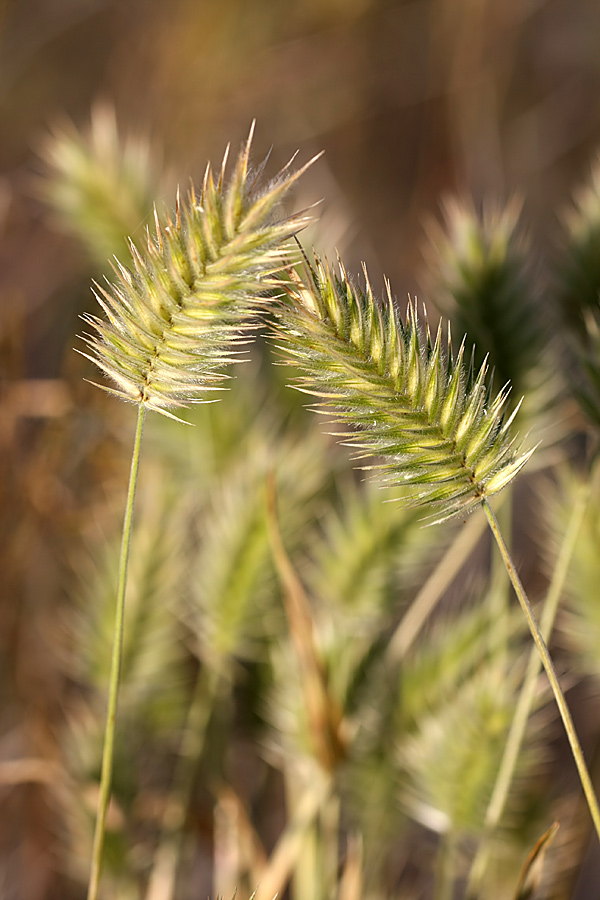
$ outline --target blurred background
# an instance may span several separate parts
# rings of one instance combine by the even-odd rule
[[[72,900],[84,896],[108,641],[112,576],[132,439],[133,411],[91,387],[92,367],[74,351],[84,311],[95,311],[90,281],[110,274],[107,257],[126,254],[125,235],[142,242],[155,200],[159,209],[172,208],[176,187],[200,181],[208,159],[218,164],[228,141],[236,151],[256,118],[255,161],[272,151],[267,171],[273,175],[299,149],[299,162],[326,151],[296,188],[296,209],[323,201],[304,242],[330,254],[338,248],[351,272],[366,262],[376,289],[387,275],[397,296],[438,302],[428,280],[426,246],[447,194],[501,205],[518,197],[538,294],[543,297],[573,189],[588,179],[600,142],[600,5],[594,0],[254,0],[1,0],[0,15],[0,896],[5,900]],[[349,474],[350,464],[303,417],[301,400],[284,393],[285,374],[261,375],[266,351],[258,354],[229,406],[181,435],[171,424],[149,422],[140,504],[151,532],[138,538],[154,561],[154,571],[138,573],[133,594],[182,598],[136,617],[142,649],[132,664],[132,698],[124,700],[123,766],[119,775],[106,897],[146,896],[188,701],[203,673],[209,672],[199,707],[215,711],[210,741],[196,748],[210,779],[197,782],[175,894],[157,892],[151,899],[198,898],[239,888],[244,900],[259,876],[242,852],[269,855],[294,809],[293,781],[281,759],[298,761],[283,738],[290,703],[272,695],[283,660],[260,648],[282,629],[271,574],[263,584],[268,547],[249,514],[246,537],[238,536],[232,572],[251,571],[244,586],[216,572],[213,602],[197,584],[207,578],[208,531],[223,527],[215,546],[223,550],[249,496],[238,467],[253,468],[259,483],[280,459],[283,487],[289,494],[289,541],[316,584],[336,581],[315,549],[315,531],[339,549],[341,532],[322,524],[329,514],[346,523],[375,515]],[[394,852],[365,866],[364,892],[374,897],[432,897],[429,873],[436,843],[425,831],[431,824],[421,803],[416,837],[407,824],[370,823],[373,847],[385,833]],[[378,558],[375,582],[383,613],[370,635],[391,633],[403,604],[388,597],[412,596],[423,579],[413,571],[420,553],[442,552],[443,537],[421,535],[404,546],[405,559]],[[559,865],[566,886],[542,896],[570,896],[586,853],[586,838],[569,833],[572,863]],[[317,896],[354,897],[359,842],[349,840],[344,894],[320,881]],[[224,625],[197,616],[214,616],[225,590],[231,591],[230,620]],[[258,626],[242,603],[259,595],[264,608]],[[286,428],[314,438],[303,457]],[[515,858],[520,861],[544,827],[533,825]],[[295,900],[317,890],[296,871]],[[405,524],[385,520],[386,549]],[[530,583],[544,585],[546,577],[529,561]],[[293,476],[285,470],[292,446],[299,454]],[[585,713],[582,727],[597,735],[599,722]],[[393,764],[411,768],[406,747]],[[343,807],[341,820],[350,835],[352,814]],[[355,778],[355,808],[366,805]],[[343,512],[350,492],[355,519]],[[359,662],[344,663],[358,681]],[[374,797],[371,768],[364,792]],[[554,321],[541,300],[537,314]],[[209,528],[211,509],[224,518]],[[215,645],[217,626],[230,635]],[[252,844],[255,828],[267,851]],[[194,583],[179,584],[183,567]],[[402,847],[394,835],[411,833]]]

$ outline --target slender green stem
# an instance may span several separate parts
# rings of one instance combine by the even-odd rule
[[[472,554],[485,529],[485,524],[479,516],[472,514],[464,526],[460,528],[455,539],[451,544],[422,587],[400,622],[388,645],[387,651],[387,659],[390,663],[401,662],[413,644],[430,614],[441,597],[458,573],[465,562]]]
[[[306,841],[320,812],[333,789],[332,776],[316,766],[311,775],[311,779],[299,797],[291,816],[270,857],[266,868],[262,874],[255,895],[256,900],[271,900],[283,891],[294,869],[304,864]]]
[[[298,857],[293,863],[290,875],[290,894],[297,900],[324,900],[327,896],[322,867],[324,848],[320,842],[320,836],[323,813],[332,797],[330,792],[322,803],[312,821],[306,828]],[[300,778],[296,767],[291,765],[286,772],[286,805],[289,819],[293,821],[303,804],[307,789],[307,773]]]
[[[320,825],[321,871],[322,897],[326,898],[335,897],[339,879],[339,864],[340,806],[340,796],[336,793],[332,793],[322,808]]]
[[[548,650],[540,629],[536,621],[529,601],[517,573],[499,528],[494,514],[485,498],[482,503],[489,524],[500,551],[538,651],[551,686],[567,735],[583,789],[598,838],[600,839],[600,810],[581,747],[564,694],[561,688]]]
[[[132,455],[129,484],[123,527],[120,557],[113,643],[107,712],[104,739],[99,799],[94,837],[91,868],[88,889],[87,900],[97,900],[99,887],[105,831],[105,823],[111,789],[114,747],[116,710],[122,662],[125,598],[135,496],[138,476],[141,444],[145,417],[145,404],[139,404],[137,422]]]
[[[492,589],[491,593],[492,609],[496,619],[496,625],[493,636],[490,629],[490,652],[494,653],[495,658],[502,662],[505,670],[507,665],[510,623],[510,601],[511,585],[503,561],[499,555],[493,554],[491,564],[491,581]],[[511,546],[513,507],[513,492],[511,484],[503,494],[504,503],[497,509],[497,517],[500,529],[508,546]]]
[[[435,885],[434,900],[452,900],[454,888],[456,869],[457,835],[452,826],[450,826],[450,831],[441,837],[436,868],[436,878]]]
[[[532,705],[541,664],[539,653],[534,645],[531,650],[525,675],[508,735],[496,780],[484,820],[484,836],[472,865],[468,880],[467,897],[473,896],[486,870],[490,854],[489,839],[500,822],[505,806]],[[580,492],[572,510],[544,605],[539,626],[546,642],[552,630],[579,531],[584,515],[589,495],[588,489],[584,488]]]

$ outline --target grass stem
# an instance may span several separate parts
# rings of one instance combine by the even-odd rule
[[[492,604],[496,617],[495,635],[490,634],[491,651],[507,671],[510,620],[511,586],[503,561],[499,555],[492,553],[490,582],[492,587],[491,596]],[[496,513],[500,529],[508,547],[512,546],[513,490],[511,484],[503,494],[504,503],[498,507]]]
[[[541,664],[540,657],[536,647],[532,647],[525,675],[512,721],[495,783],[484,820],[484,836],[473,861],[468,881],[467,897],[475,896],[476,889],[480,884],[488,864],[490,853],[490,838],[500,822],[505,807],[532,705]],[[573,507],[550,584],[540,620],[540,628],[546,642],[552,630],[571,560],[587,505],[589,491],[582,488]]]
[[[454,887],[456,871],[456,857],[458,846],[457,836],[451,825],[450,831],[443,835],[438,850],[438,855],[436,869],[436,876],[434,894],[434,900],[452,900],[454,893]]]
[[[551,686],[552,691],[563,722],[588,806],[598,838],[600,839],[600,810],[582,750],[564,694],[560,686],[550,655],[540,628],[535,618],[529,601],[515,568],[493,512],[487,501],[483,499],[482,504],[491,529],[503,559],[516,594],[522,609]]]
[[[117,703],[122,661],[126,585],[132,530],[133,514],[138,476],[141,445],[145,415],[145,405],[140,403],[138,407],[138,416],[132,455],[129,483],[123,527],[119,566],[119,570],[109,688],[107,713],[104,737],[100,787],[87,900],[97,900],[99,888],[105,833],[106,817],[111,790],[115,734],[115,726]]]
[[[260,883],[255,893],[255,900],[271,900],[283,892],[295,868],[304,864],[304,850],[310,833],[333,789],[333,781],[330,774],[325,772],[319,767],[314,768],[310,783],[302,793],[296,806],[268,861],[267,866],[260,879]]]
[[[455,538],[421,588],[400,622],[388,645],[387,652],[387,660],[391,663],[402,661],[414,643],[427,619],[466,561],[471,556],[485,529],[485,523],[479,515],[471,515],[463,527],[458,530]]]

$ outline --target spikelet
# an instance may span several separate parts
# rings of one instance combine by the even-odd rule
[[[409,304],[405,323],[397,314],[388,284],[386,303],[380,305],[375,301],[367,276],[365,293],[352,285],[342,265],[337,277],[327,263],[317,259],[303,281],[292,273],[289,304],[281,307],[276,335],[289,362],[305,372],[294,380],[296,388],[318,398],[317,411],[333,411],[337,423],[347,423],[357,430],[336,435],[362,451],[361,457],[375,455],[383,458],[380,466],[369,466],[383,472],[387,485],[423,486],[414,502],[435,504],[440,512],[435,522],[468,511],[508,484],[526,462],[533,451],[522,453],[516,451],[510,429],[515,413],[504,417],[508,388],[493,397],[487,379],[487,363],[477,371],[464,365],[464,342],[454,357],[449,338],[447,348],[443,346],[441,326],[433,340],[428,327],[420,325],[415,305]]]
[[[155,230],[142,253],[131,243],[131,269],[116,261],[116,281],[105,290],[96,284],[96,296],[107,319],[87,315],[85,319],[97,333],[84,337],[90,352],[85,354],[116,384],[115,388],[105,388],[118,396],[170,416],[169,409],[206,400],[206,393],[223,389],[223,366],[237,358],[249,331],[245,320],[257,300],[276,283],[273,275],[281,266],[282,245],[305,224],[307,218],[299,214],[288,218],[277,217],[279,203],[307,166],[290,173],[288,164],[268,187],[259,189],[257,175],[248,171],[252,133],[241,152],[229,182],[225,184],[226,153],[217,179],[208,165],[199,198],[191,189],[186,203],[177,202],[174,222],[155,215]]]

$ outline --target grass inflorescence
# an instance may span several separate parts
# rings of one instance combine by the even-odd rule
[[[520,452],[510,431],[515,412],[506,416],[507,387],[493,397],[485,361],[478,370],[465,361],[465,341],[454,355],[449,334],[445,342],[441,324],[433,338],[427,323],[421,325],[416,306],[410,302],[404,323],[399,316],[388,284],[386,302],[376,302],[365,271],[366,285],[364,292],[352,283],[342,265],[336,275],[328,263],[317,259],[313,268],[308,265],[304,279],[294,278],[288,289],[290,303],[280,308],[277,338],[287,358],[304,373],[295,378],[295,387],[317,398],[319,412],[333,412],[336,421],[350,424],[355,430],[338,435],[368,455],[376,455],[383,460],[377,467],[388,485],[418,486],[415,503],[436,505],[438,521],[467,512],[506,486],[529,459],[532,451]]]
[[[304,215],[277,216],[283,198],[306,167],[292,172],[286,167],[266,188],[261,185],[259,175],[248,168],[252,134],[237,161],[231,179],[226,183],[227,152],[216,180],[209,165],[198,197],[192,187],[186,203],[177,202],[174,218],[156,216],[155,232],[149,236],[144,253],[131,244],[130,267],[116,261],[116,282],[107,289],[96,285],[96,297],[107,318],[85,316],[96,333],[86,338],[90,358],[116,385],[107,389],[121,397],[168,415],[170,409],[207,399],[207,394],[223,388],[223,368],[239,356],[239,347],[248,336],[248,319],[260,298],[277,283],[274,274],[281,268],[284,243],[308,221]]]

